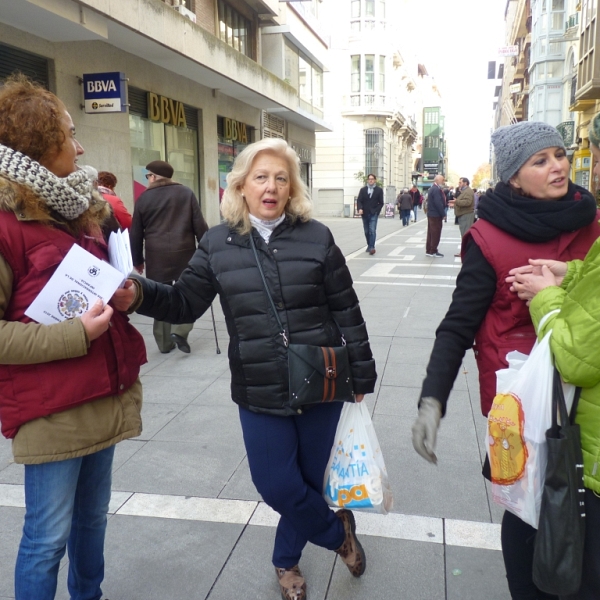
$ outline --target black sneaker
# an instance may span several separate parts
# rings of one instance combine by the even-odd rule
[[[438,252],[437,252],[431,256],[439,258],[441,257],[444,257],[444,255]]]

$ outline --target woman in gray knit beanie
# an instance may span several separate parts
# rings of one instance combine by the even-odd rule
[[[438,327],[420,396],[418,417],[413,427],[413,444],[417,452],[427,460],[435,462],[436,435],[441,418],[446,412],[449,396],[468,349],[474,348],[479,374],[479,393],[483,417],[487,417],[496,392],[496,371],[507,367],[506,354],[515,349],[528,355],[537,337],[527,305],[510,288],[506,281],[511,269],[527,264],[529,259],[543,257],[561,260],[582,259],[600,233],[595,201],[590,192],[568,180],[570,167],[563,140],[554,127],[540,122],[521,122],[497,129],[492,136],[496,158],[495,165],[500,181],[481,198],[478,205],[478,220],[464,235],[461,246],[462,265],[448,312]],[[533,580],[533,541],[536,530],[532,524],[521,519],[516,506],[515,513],[506,510],[502,519],[501,540],[509,590],[512,600],[550,600],[558,597],[538,589]],[[486,459],[482,474],[490,481],[499,476]],[[495,457],[496,444],[487,448],[490,456]]]

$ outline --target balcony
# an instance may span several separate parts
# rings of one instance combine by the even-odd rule
[[[391,116],[394,114],[395,104],[392,97],[389,97],[385,94],[370,92],[364,93],[355,93],[343,97],[342,115],[377,114]]]

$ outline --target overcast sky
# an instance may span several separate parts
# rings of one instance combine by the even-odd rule
[[[409,35],[418,61],[425,64],[429,74],[435,78],[442,95],[442,106],[445,119],[449,153],[449,169],[461,176],[472,177],[480,164],[488,161],[490,132],[493,121],[494,88],[500,81],[487,79],[488,61],[499,61],[498,48],[505,45],[505,27],[504,16],[507,0],[406,0],[408,9],[413,13],[408,22],[399,27],[399,36]],[[404,52],[405,44],[401,43],[400,47]]]

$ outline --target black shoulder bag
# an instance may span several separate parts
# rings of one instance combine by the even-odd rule
[[[269,289],[259,258],[252,233],[250,233],[250,241],[265,290],[281,332],[282,339],[288,352],[289,390],[289,406],[301,413],[303,406],[325,402],[338,401],[354,402],[353,384],[346,342],[341,332],[342,346],[338,347],[325,347],[302,344],[290,344],[288,337],[280,319]]]
[[[547,431],[548,459],[542,496],[539,523],[535,541],[533,564],[533,579],[537,587],[544,592],[564,597],[576,593],[581,585],[585,531],[585,511],[582,455],[579,426],[574,424],[581,388],[577,387],[570,415],[567,410],[560,375],[555,367],[553,386],[552,411],[552,426]],[[557,421],[557,412],[560,416],[560,426]]]

